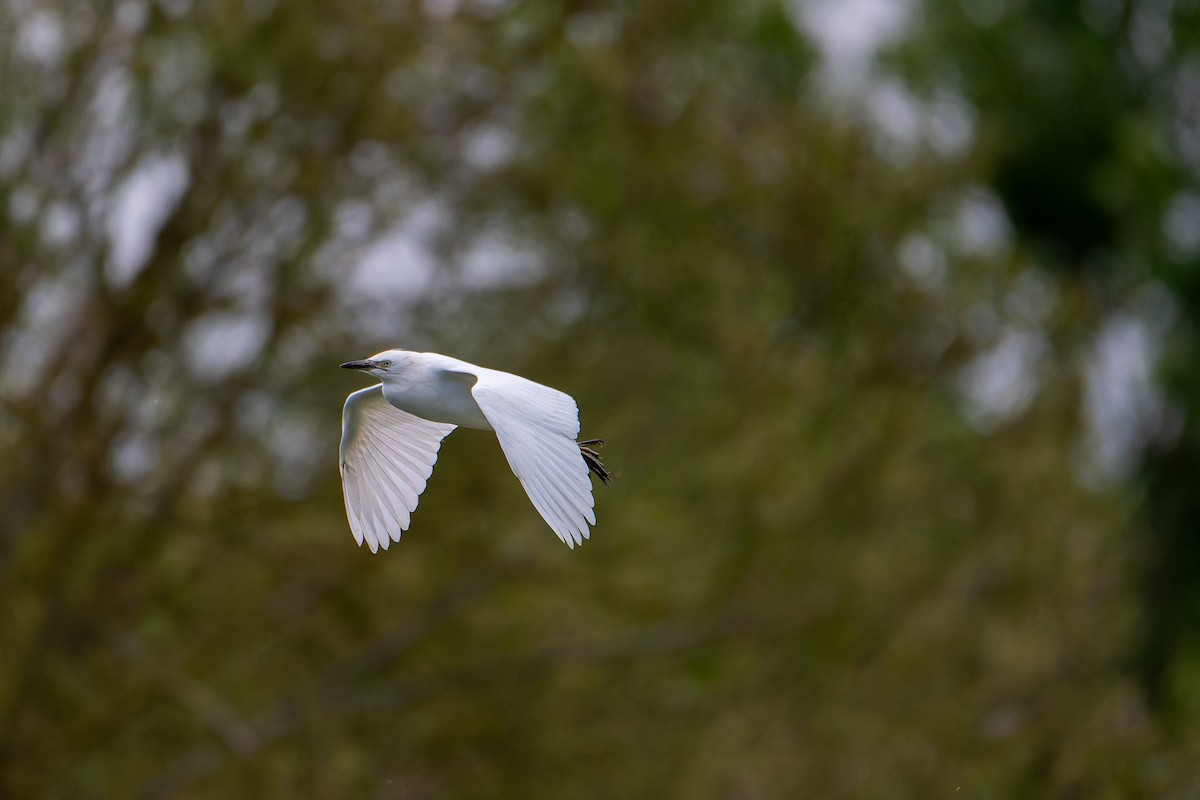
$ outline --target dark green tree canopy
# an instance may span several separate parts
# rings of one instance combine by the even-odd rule
[[[22,0],[0,11],[0,664],[0,797],[670,797],[1193,796],[1198,776],[1196,466],[1200,80],[1195,2],[940,2],[558,3],[492,0],[348,3]],[[356,548],[346,525],[337,470],[338,411],[356,382],[336,365],[394,346],[441,351],[566,389],[580,402],[585,434],[605,437],[614,486],[599,495],[593,540],[571,553],[544,530],[491,437],[467,432],[449,439],[409,535],[381,557]]]

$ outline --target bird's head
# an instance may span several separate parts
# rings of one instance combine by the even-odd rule
[[[347,362],[340,365],[344,369],[359,370],[380,376],[397,373],[407,361],[408,352],[402,350],[390,349],[379,353],[367,359]]]

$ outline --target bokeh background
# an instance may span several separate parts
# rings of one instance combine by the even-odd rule
[[[1196,797],[1200,792],[1200,8],[1196,0],[634,0],[584,3],[547,0],[2,0],[0,21],[0,798]],[[336,365],[393,346],[441,351],[563,388],[580,401],[584,435],[605,437],[614,486],[597,488],[599,526],[582,549],[565,549],[537,516],[489,435],[452,435],[408,534],[381,556],[356,547],[345,522],[336,462],[342,399],[365,383]]]

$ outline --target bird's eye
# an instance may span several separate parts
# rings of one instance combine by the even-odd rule
[[[386,369],[390,367],[392,362],[389,360],[385,360],[380,362],[380,366],[381,366]]]

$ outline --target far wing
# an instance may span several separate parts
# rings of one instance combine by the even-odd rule
[[[594,504],[587,466],[576,441],[579,432],[578,409],[574,400],[564,393],[511,374],[492,370],[481,370],[471,391],[481,410],[494,429],[508,461],[538,511],[562,541],[572,548],[590,536],[589,524],[595,525]]]
[[[386,550],[410,525],[410,518],[433,470],[442,439],[455,429],[454,425],[429,421],[395,408],[387,402],[380,384],[353,393],[347,398],[343,413],[343,430],[340,451],[340,468],[349,525],[360,546],[365,542],[374,554],[381,547]]]

